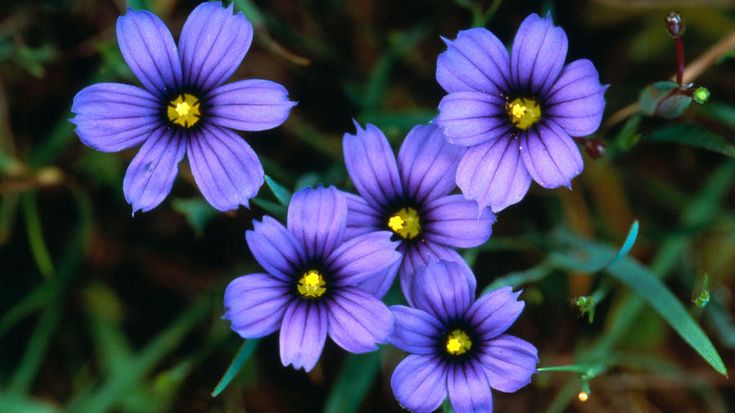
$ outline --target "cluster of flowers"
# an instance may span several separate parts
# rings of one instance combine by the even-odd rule
[[[328,335],[341,348],[354,353],[370,352],[387,342],[411,354],[396,367],[390,382],[399,404],[415,412],[432,412],[448,397],[456,412],[492,411],[491,388],[511,393],[528,384],[539,360],[535,346],[506,333],[525,307],[518,293],[504,287],[475,299],[476,278],[455,248],[477,247],[489,239],[496,212],[523,199],[532,179],[545,187],[567,186],[583,167],[581,154],[571,137],[592,134],[600,124],[605,94],[593,64],[586,59],[565,64],[567,41],[564,31],[547,18],[531,15],[521,24],[510,53],[494,35],[485,29],[463,30],[438,58],[436,78],[448,94],[442,99],[435,123],[416,126],[405,139],[396,158],[384,134],[371,124],[343,137],[345,163],[359,196],[332,187],[306,188],[294,194],[288,208],[287,227],[267,215],[245,234],[249,248],[265,272],[241,276],[230,283],[225,292],[225,315],[234,331],[246,339],[266,336],[280,330],[281,363],[309,371],[317,364]],[[144,87],[103,82],[84,89],[74,99],[72,120],[83,143],[102,151],[117,151],[144,144],[128,168],[123,191],[134,212],[150,210],[162,202],[171,189],[180,162],[187,153],[195,181],[210,204],[223,211],[246,205],[263,184],[264,172],[254,150],[231,129],[256,132],[283,124],[294,104],[283,86],[263,79],[224,83],[234,72],[250,46],[253,30],[247,18],[216,1],[199,5],[187,19],[177,47],[165,25],[153,13],[131,10],[117,21],[117,35],[123,57]],[[398,274],[407,306],[386,306],[381,300]],[[458,185],[463,194],[452,194]]]

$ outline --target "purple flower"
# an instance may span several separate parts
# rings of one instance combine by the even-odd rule
[[[427,265],[417,272],[413,292],[414,307],[392,306],[395,322],[394,332],[390,339],[391,344],[411,354],[398,364],[392,376],[391,383],[394,394],[402,406],[414,412],[431,412],[438,408],[447,396],[456,413],[492,411],[491,388],[503,392],[515,392],[530,382],[538,361],[536,348],[529,343],[505,332],[516,320],[524,308],[524,303],[516,300],[520,292],[514,293],[509,286],[484,295],[475,301],[475,281],[472,272],[454,262],[441,261]]]
[[[290,365],[310,371],[318,361],[327,336],[344,349],[354,353],[361,353],[377,350],[376,343],[385,343],[393,328],[392,312],[379,300],[356,285],[391,265],[401,257],[395,250],[397,243],[390,240],[391,235],[388,231],[367,233],[349,240],[345,238],[347,207],[344,195],[331,186],[327,189],[304,189],[294,194],[288,209],[288,229],[270,217],[265,217],[262,222],[255,221],[253,230],[245,234],[251,253],[266,272],[241,276],[230,283],[225,292],[224,300],[226,311],[224,318],[231,321],[231,328],[244,338],[256,338],[268,335],[280,329],[280,356],[284,366]]]
[[[592,134],[599,126],[605,105],[604,94],[607,87],[600,84],[598,73],[591,61],[583,59],[564,65],[568,46],[565,31],[554,26],[550,17],[542,18],[532,13],[522,23],[515,37],[510,55],[499,39],[486,29],[476,28],[460,32],[454,41],[445,40],[449,48],[438,57],[436,78],[448,94],[441,100],[437,122],[451,143],[469,147],[460,162],[456,176],[457,184],[468,199],[475,199],[481,207],[490,206],[495,213],[520,201],[528,190],[532,179],[547,188],[571,185],[571,179],[582,172],[583,162],[580,152],[572,138]]]
[[[142,84],[144,88],[118,83],[99,83],[83,89],[75,96],[72,109],[76,116],[72,121],[82,142],[95,149],[106,152],[116,152],[143,144],[128,168],[123,185],[126,200],[132,205],[133,211],[148,211],[160,204],[170,191],[184,155],[188,156],[193,176],[203,195],[212,206],[223,211],[248,205],[248,200],[256,195],[264,180],[263,169],[255,152],[234,130],[259,131],[274,128],[285,121],[295,103],[288,100],[288,93],[282,85],[266,80],[247,80],[224,84],[237,68],[248,50],[252,39],[253,27],[241,12],[233,15],[232,5],[225,9],[220,2],[206,2],[199,5],[186,20],[177,47],[171,34],[161,20],[151,12],[130,10],[117,20],[117,36],[121,52],[127,64]]]
[[[363,130],[356,123],[356,135],[344,134],[343,144],[346,167],[360,195],[347,194],[348,214],[348,237],[379,230],[390,230],[395,240],[400,241],[399,250],[404,258],[382,276],[373,277],[364,287],[379,296],[383,295],[391,285],[397,270],[400,274],[402,288],[406,297],[410,297],[411,278],[416,268],[440,259],[455,261],[467,266],[454,248],[468,248],[483,244],[490,236],[495,217],[489,210],[478,211],[474,202],[466,200],[462,195],[449,195],[455,188],[454,175],[464,148],[448,144],[440,129],[433,125],[413,127],[400,148],[397,161],[386,137],[378,128],[370,124]]]

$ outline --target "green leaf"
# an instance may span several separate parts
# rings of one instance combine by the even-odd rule
[[[651,142],[666,142],[684,144],[705,149],[735,158],[735,146],[719,135],[701,127],[689,124],[676,124],[656,131],[644,139]]]
[[[187,199],[177,198],[172,201],[172,206],[174,210],[184,215],[187,221],[193,229],[197,237],[201,237],[208,222],[217,215],[217,211],[209,205],[206,201],[201,198],[195,198]]]
[[[681,303],[654,273],[633,259],[626,257],[608,267],[606,272],[614,278],[627,286],[637,295],[657,312],[666,322],[720,374],[727,376],[727,369],[718,353],[707,336]],[[573,251],[567,254],[553,254],[554,263],[567,270],[587,272],[589,268],[603,260],[599,257],[611,257],[617,255],[617,251],[610,247],[597,243],[572,236],[567,234],[564,238],[584,251],[584,255],[577,255],[576,259],[571,258],[563,259],[562,255],[573,255]]]
[[[613,265],[615,263],[619,261],[628,254],[634,245],[636,241],[638,235],[639,229],[639,221],[635,220],[631,226],[629,232],[623,245],[609,265]]]
[[[365,354],[350,354],[346,359],[331,391],[325,405],[324,413],[353,413],[358,411],[361,403],[369,391],[373,384],[379,370],[380,362],[380,356],[379,351]]]
[[[236,376],[240,370],[249,360],[253,355],[258,345],[259,341],[260,340],[252,339],[244,342],[228,367],[224,374],[211,393],[213,398],[218,396],[229,384]]]
[[[639,102],[642,112],[650,116],[660,116],[669,119],[674,119],[682,115],[692,102],[692,97],[684,93],[680,85],[672,81],[661,81],[652,84],[643,89],[639,96]]]
[[[723,123],[732,129],[735,129],[735,106],[719,102],[712,102],[704,106],[706,113],[711,117]]]
[[[280,204],[285,207],[288,207],[290,200],[292,195],[290,191],[267,175],[265,175],[265,181],[268,186],[271,190]]]

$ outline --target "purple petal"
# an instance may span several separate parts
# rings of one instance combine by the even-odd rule
[[[508,206],[517,203],[524,197],[530,186],[531,178],[521,158],[518,139],[508,136],[469,149],[464,155],[460,162],[456,176],[457,184],[466,198],[477,202],[480,208],[490,206],[493,212],[499,212]]]
[[[401,254],[396,249],[399,243],[391,240],[391,233],[387,231],[378,231],[365,234],[349,240],[343,243],[326,258],[325,263],[331,273],[336,279],[339,285],[355,285],[367,279],[378,272],[385,270],[401,258]]]
[[[224,298],[225,312],[224,319],[230,320],[232,329],[242,337],[247,339],[263,337],[276,331],[281,324],[286,308],[291,297],[289,285],[284,282],[266,274],[253,274],[239,277],[232,281],[226,288]]]
[[[415,413],[429,413],[439,408],[446,397],[447,391],[447,366],[439,358],[426,355],[409,355],[397,365],[391,378],[391,385],[394,395],[401,406]]]
[[[481,367],[471,362],[465,363],[458,363],[450,367],[448,371],[447,384],[449,397],[452,407],[456,413],[483,413],[492,412],[492,396],[489,383],[485,374]]]
[[[514,39],[511,54],[511,70],[514,86],[519,89],[526,90],[535,95],[542,94],[550,88],[557,79],[564,65],[568,47],[567,36],[562,28],[554,26],[551,17],[542,18],[535,14],[530,14],[522,23]]]
[[[344,235],[345,239],[350,239],[369,232],[384,230],[388,227],[381,213],[369,204],[360,196],[344,192],[343,193],[346,199],[348,210],[346,224],[347,227]]]
[[[403,294],[410,306],[415,306],[412,292],[414,284],[415,274],[417,271],[428,264],[442,260],[455,262],[465,268],[465,271],[471,273],[471,269],[467,265],[465,261],[457,251],[449,247],[431,242],[424,242],[406,247],[401,267],[399,271],[401,287]]]
[[[450,193],[456,186],[454,177],[457,166],[463,152],[461,147],[449,144],[441,130],[434,124],[426,126],[422,125],[414,127],[406,137],[400,149],[398,157],[398,166],[406,197],[418,203],[424,202]]]
[[[329,256],[343,240],[346,223],[347,209],[345,197],[341,192],[330,186],[326,188],[320,187],[316,189],[305,188],[297,192],[292,196],[288,209],[288,228],[304,248],[308,259],[323,259]]]
[[[150,12],[129,9],[127,13],[117,19],[117,36],[120,49],[124,59],[132,71],[148,91],[156,94],[167,95],[182,85],[182,70],[175,43],[171,34],[163,23],[157,16]]]
[[[187,151],[190,162],[192,173],[199,188],[207,201],[215,208],[221,211],[236,210],[240,204],[249,207],[249,200],[257,195],[259,188],[264,184],[264,171],[256,154],[243,138],[232,131],[209,123],[193,134],[189,141]]]
[[[239,81],[216,87],[206,98],[207,102],[211,106],[207,113],[210,121],[220,126],[245,131],[260,131],[274,128],[282,124],[288,118],[291,108],[297,104],[289,100],[287,90],[281,85],[272,81],[252,79]]]
[[[359,125],[355,124],[357,130],[355,135],[345,134],[343,138],[343,149],[346,167],[353,182],[359,193],[370,204],[376,206],[386,206],[400,197],[404,193],[399,177],[394,154],[385,135],[375,126],[368,124],[365,130],[361,129]]]
[[[552,118],[571,136],[585,136],[594,133],[600,125],[605,105],[604,94],[608,87],[600,85],[598,73],[592,62],[586,59],[582,59],[571,62],[564,67],[559,78],[545,97],[546,103],[544,108],[545,116]]]
[[[284,281],[292,280],[298,270],[302,270],[305,263],[305,252],[294,236],[280,223],[269,216],[264,216],[262,222],[253,221],[254,229],[245,233],[248,245],[256,261],[270,274]]]
[[[354,287],[348,287],[336,290],[328,305],[329,327],[329,335],[335,343],[346,350],[353,353],[363,353],[377,350],[377,343],[385,343],[393,330],[393,316],[390,310],[378,299],[366,292]]]
[[[393,333],[390,338],[390,344],[408,353],[428,355],[436,353],[437,347],[443,328],[441,322],[427,312],[414,308],[403,306],[391,306],[390,308],[393,313],[395,321],[395,325]]]
[[[479,334],[488,339],[494,338],[505,332],[516,320],[520,315],[525,305],[523,301],[516,301],[521,292],[513,292],[511,287],[504,287],[485,294],[481,297],[472,305],[467,313],[467,319],[473,323]]]
[[[326,340],[328,329],[328,319],[327,312],[322,304],[312,300],[295,299],[288,306],[283,318],[280,334],[280,353],[281,361],[284,366],[292,365],[294,369],[303,369],[308,372],[317,364]]]
[[[457,263],[442,260],[428,265],[417,270],[414,279],[414,284],[412,288],[412,298],[413,306],[429,313],[444,322],[461,319],[474,301],[476,282],[474,275],[466,267]]]
[[[504,107],[505,101],[501,98],[484,93],[471,91],[462,91],[448,94],[440,102],[437,123],[441,127],[449,142],[453,144],[465,146],[472,146],[495,140],[510,135],[512,125],[508,118]]]
[[[380,299],[388,292],[393,283],[401,265],[401,259],[398,259],[391,265],[388,268],[368,276],[361,282],[357,284],[358,287],[367,292]]]
[[[76,132],[84,144],[94,149],[105,152],[115,152],[136,146],[143,142],[151,133],[156,128],[161,125],[160,116],[161,106],[155,96],[143,89],[130,85],[115,83],[99,83],[82,89],[74,98],[72,109],[76,116],[70,121],[76,125]]]
[[[186,83],[204,91],[208,91],[212,88],[225,82],[235,71],[242,61],[250,46],[252,39],[253,29],[251,24],[241,11],[233,15],[232,3],[226,8],[219,2],[204,2],[195,8],[187,19],[183,27],[179,41],[179,54],[183,67],[184,76]]]
[[[584,165],[579,149],[573,139],[550,120],[546,124],[536,129],[529,130],[522,138],[523,149],[521,150],[523,162],[531,177],[542,186],[546,188],[553,188],[564,186],[571,187],[571,180],[582,172]]]
[[[444,40],[447,45],[447,50],[440,55],[437,61],[436,79],[447,92],[468,91],[472,90],[489,93],[498,96],[507,92],[509,83],[509,57],[506,48],[495,35],[483,28],[476,28],[460,31],[455,41]]]
[[[126,172],[123,183],[123,187],[126,200],[133,207],[133,213],[140,211],[147,212],[160,204],[166,197],[171,190],[174,181],[178,173],[178,164],[183,159],[186,148],[185,140],[180,133],[171,134],[167,128],[161,126],[148,138],[130,164]]]
[[[531,377],[536,371],[538,360],[537,349],[531,344],[521,339],[511,335],[503,334],[488,342],[487,347],[480,355],[480,361],[484,369],[491,387],[502,392],[511,393],[516,391],[530,383]]]
[[[488,240],[492,232],[492,225],[495,221],[495,216],[489,209],[482,209],[479,217],[476,203],[465,199],[462,195],[449,195],[430,202],[425,207],[423,215],[426,221],[424,232],[426,240],[457,248],[469,248],[479,246]]]

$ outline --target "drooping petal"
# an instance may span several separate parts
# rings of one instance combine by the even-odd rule
[[[323,259],[329,256],[334,250],[342,242],[346,224],[347,207],[344,195],[333,187],[324,188],[320,187],[315,189],[305,188],[293,194],[288,209],[288,215],[287,224],[289,229],[305,249],[308,259]]]
[[[530,186],[531,178],[521,158],[518,139],[510,136],[468,149],[459,163],[456,176],[457,184],[466,198],[477,202],[480,208],[490,206],[493,212],[499,212],[508,206],[519,202],[526,194]]]
[[[475,28],[467,30],[460,31],[455,41],[443,39],[447,46],[447,50],[440,55],[437,61],[436,77],[441,86],[449,93],[461,91],[476,91],[488,93],[498,96],[508,91],[510,78],[509,73],[510,61],[507,50],[496,36],[484,28]]]
[[[398,166],[406,197],[420,204],[450,193],[456,186],[454,176],[459,160],[464,152],[461,147],[449,144],[441,130],[435,124],[429,125],[420,125],[413,128],[406,137],[401,146],[398,156]]]
[[[229,129],[219,127],[211,124],[207,124],[199,130],[193,133],[189,140],[187,151],[193,176],[204,197],[212,206],[221,211],[236,210],[240,204],[249,208],[249,200],[257,195],[259,188],[264,184],[264,171],[256,154],[244,139]]]
[[[253,221],[254,229],[245,233],[246,239],[250,250],[258,263],[270,274],[284,281],[292,280],[298,270],[302,270],[306,260],[306,256],[302,246],[290,232],[279,222],[269,216],[265,216],[262,221]]]
[[[573,139],[550,120],[538,128],[527,131],[521,139],[523,148],[521,151],[523,162],[532,179],[545,188],[554,188],[562,186],[571,187],[571,180],[582,172],[584,166],[580,151]]]
[[[98,83],[83,89],[74,97],[72,111],[76,116],[70,121],[76,125],[76,132],[83,143],[91,148],[105,152],[115,152],[136,146],[143,142],[161,124],[160,117],[161,106],[156,97],[144,89],[130,85],[115,83]]]
[[[564,67],[558,79],[545,97],[544,116],[551,117],[571,136],[585,136],[594,133],[600,125],[605,105],[604,94],[607,87],[600,84],[598,73],[592,62],[586,59],[582,59],[571,62]]]
[[[251,274],[236,278],[226,288],[224,298],[225,312],[224,319],[230,320],[232,329],[242,337],[247,339],[263,337],[276,331],[280,326],[289,301],[292,297],[289,284],[266,274]]]
[[[345,163],[350,176],[359,193],[369,204],[377,206],[385,206],[402,196],[403,190],[400,180],[394,154],[385,135],[374,125],[368,124],[365,129],[361,129],[359,125],[355,124],[357,130],[355,135],[345,134],[343,138],[343,148]]]
[[[292,365],[294,369],[303,369],[308,372],[317,364],[326,340],[328,329],[328,319],[327,312],[322,304],[313,300],[307,300],[295,299],[288,305],[282,322],[279,341],[281,362],[285,366]]]
[[[512,126],[508,118],[504,107],[505,102],[502,98],[484,93],[471,91],[462,91],[448,94],[440,102],[437,123],[441,127],[449,142],[453,144],[465,146],[473,146],[499,139],[510,135]]]
[[[240,12],[233,15],[232,3],[226,9],[221,2],[203,2],[193,10],[184,24],[179,41],[179,54],[183,67],[184,78],[187,84],[195,87],[200,90],[207,91],[214,87],[223,83],[230,77],[241,63],[251,44],[253,31],[252,25],[246,17]]]
[[[383,222],[385,217],[382,217],[380,212],[368,203],[360,196],[344,192],[348,210],[346,224],[346,230],[344,235],[345,239],[350,239],[369,232],[384,230],[387,228],[387,223]]]
[[[523,90],[532,95],[542,94],[550,88],[557,79],[564,65],[568,47],[568,42],[566,34],[562,28],[554,26],[550,16],[542,18],[535,14],[530,14],[522,23],[514,39],[511,54],[511,70],[514,86],[518,89]]]
[[[415,413],[430,413],[440,407],[447,394],[447,365],[436,356],[422,355],[409,355],[397,365],[391,378],[391,385],[394,395],[401,406]]]
[[[513,324],[520,315],[525,305],[523,301],[516,301],[521,292],[513,292],[511,287],[504,287],[485,294],[476,301],[472,305],[466,315],[468,320],[475,326],[477,333],[488,339],[494,338],[503,333]]]
[[[167,95],[182,85],[182,70],[175,43],[171,34],[164,24],[157,16],[150,12],[129,9],[126,14],[118,18],[116,27],[118,43],[124,59],[131,70],[149,92],[162,96]]]
[[[389,307],[394,314],[395,324],[393,333],[390,338],[390,344],[406,352],[414,354],[422,354],[427,355],[436,353],[438,341],[442,333],[442,323],[430,314],[422,310],[399,305]]]
[[[457,263],[442,260],[428,265],[417,270],[414,279],[414,284],[412,288],[412,302],[414,307],[427,312],[443,322],[461,319],[472,304],[475,296],[476,280],[473,273],[467,271],[467,267]]]
[[[456,413],[483,413],[492,412],[492,396],[489,383],[485,374],[481,367],[471,362],[465,363],[456,363],[449,368],[447,380],[448,394],[452,407]]]
[[[432,201],[426,205],[422,216],[426,223],[423,230],[426,240],[457,248],[469,248],[479,246],[488,240],[492,232],[492,226],[495,221],[495,215],[487,208],[481,210],[479,217],[476,202],[467,200],[461,195],[449,195]]]
[[[386,230],[364,234],[343,243],[332,252],[325,260],[325,264],[339,285],[355,285],[364,281],[377,272],[385,270],[401,258],[401,253],[395,250],[399,243],[391,240],[391,233]]]
[[[394,318],[391,312],[385,304],[367,292],[355,287],[337,288],[328,304],[329,335],[335,343],[346,350],[353,353],[363,353],[377,350],[377,343],[386,343],[393,329]]]
[[[123,188],[126,200],[133,207],[133,213],[140,211],[147,212],[160,204],[170,192],[178,172],[178,164],[183,159],[186,148],[186,142],[180,133],[172,133],[165,127],[160,127],[153,132],[140,149],[130,164],[126,172],[123,183]]]
[[[288,99],[288,91],[280,84],[266,80],[251,79],[238,81],[215,87],[206,98],[210,107],[207,112],[208,120],[220,126],[245,131],[260,131],[274,128],[282,124],[288,118],[291,108],[297,104]]]
[[[417,271],[428,264],[442,260],[454,262],[465,268],[465,272],[471,273],[471,270],[464,259],[455,249],[428,241],[411,245],[405,247],[404,256],[399,273],[402,292],[410,306],[415,306],[412,291],[414,287],[414,279]]]
[[[536,367],[538,363],[538,355],[536,347],[522,339],[511,335],[503,334],[489,341],[486,348],[479,355],[479,360],[484,369],[491,387],[502,392],[511,393],[516,391],[530,383],[532,375],[536,372]]]

